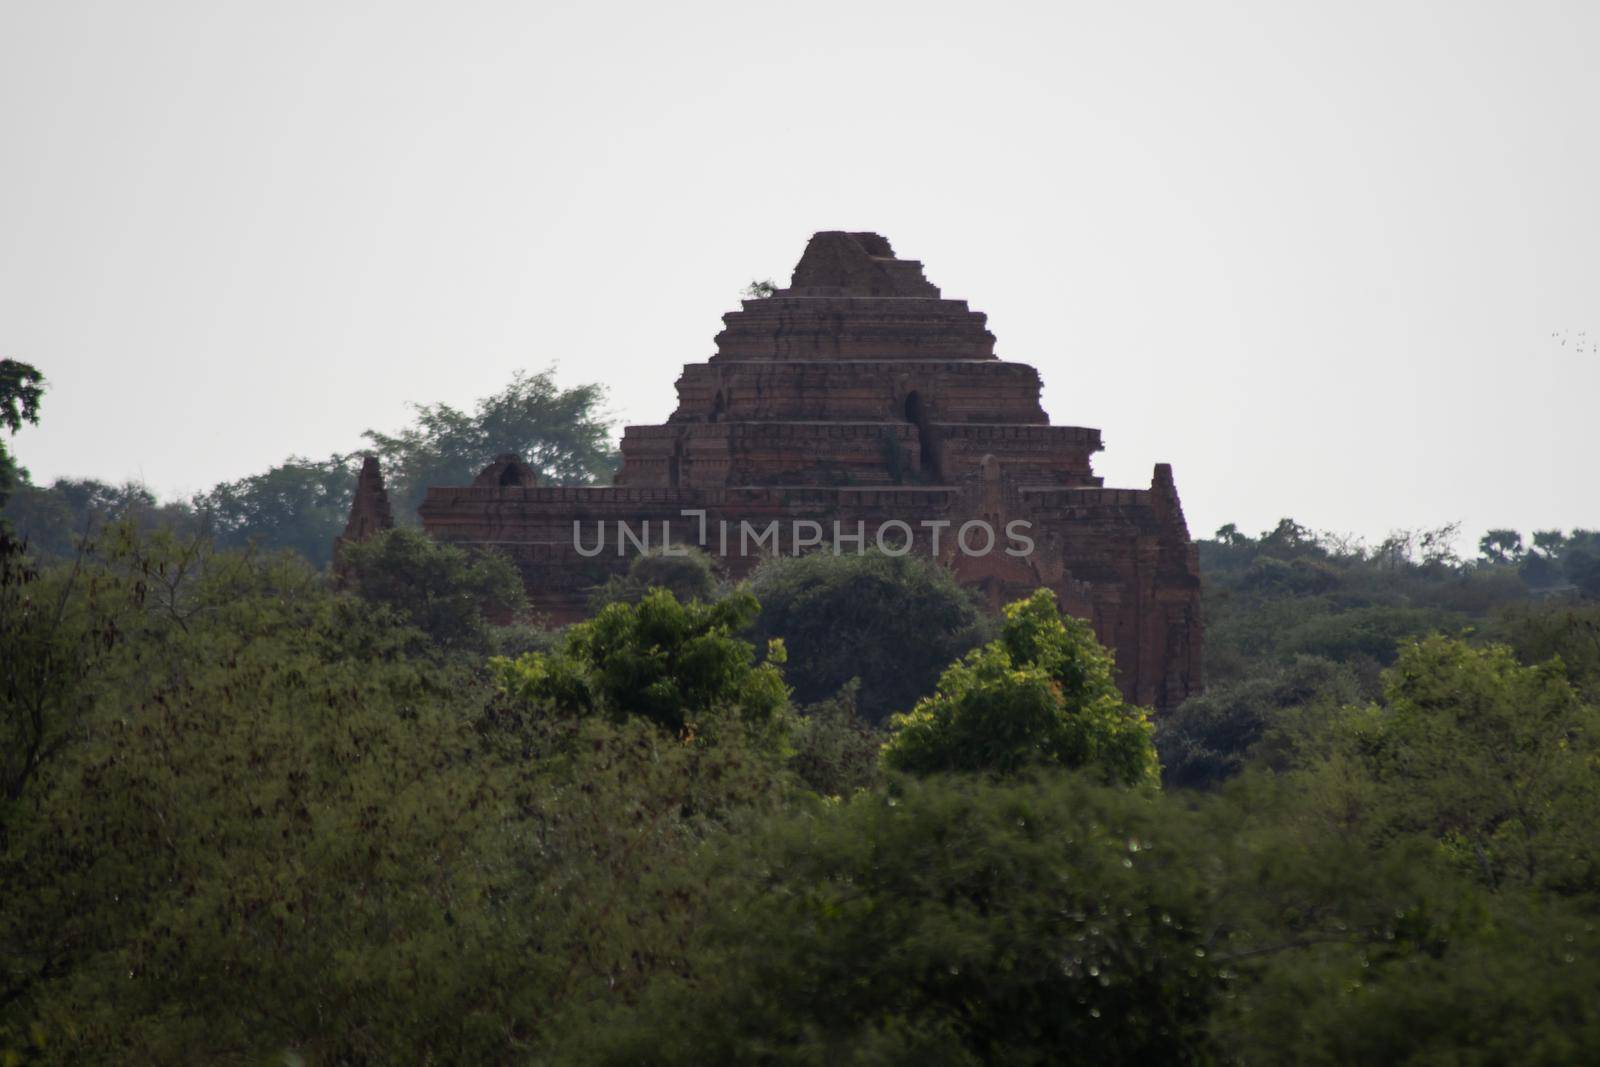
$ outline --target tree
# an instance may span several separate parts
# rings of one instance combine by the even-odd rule
[[[20,483],[5,506],[4,515],[37,558],[48,560],[70,560],[77,554],[81,543],[125,521],[144,531],[166,528],[185,535],[195,534],[202,523],[187,503],[180,501],[159,502],[144,485],[132,481],[117,485],[93,479],[59,478],[46,487]]]
[[[1371,843],[1412,835],[1424,838],[1466,876],[1493,890],[1539,888],[1563,894],[1591,894],[1600,889],[1600,866],[1590,842],[1594,817],[1600,810],[1600,781],[1593,772],[1600,755],[1600,716],[1571,686],[1559,659],[1525,667],[1506,645],[1473,646],[1461,640],[1435,636],[1405,645],[1395,665],[1384,672],[1381,701],[1300,718],[1273,740],[1275,762],[1296,780],[1293,788],[1327,808],[1327,817],[1350,826]]]
[[[1568,680],[1588,704],[1600,708],[1600,604],[1570,603],[1557,601],[1515,606],[1503,613],[1496,621],[1492,636],[1513,649],[1521,662],[1529,665],[1559,660]]]
[[[800,708],[791,741],[793,752],[788,762],[802,783],[822,796],[841,797],[880,784],[882,771],[879,755],[883,740],[880,734],[859,717],[856,702],[857,683],[851,681],[830,699]]]
[[[1518,531],[1506,529],[1494,529],[1485,533],[1479,542],[1480,558],[1492,565],[1505,565],[1517,563],[1524,554],[1522,538]]]
[[[26,363],[5,359],[0,361],[0,424],[13,435],[20,431],[24,422],[37,425],[39,406],[43,394],[44,378],[36,368]],[[27,472],[18,466],[4,442],[0,439],[0,506],[4,505],[8,496],[18,483],[26,480]]]
[[[533,375],[518,371],[503,391],[481,399],[470,413],[442,403],[417,405],[413,425],[393,435],[371,430],[364,433],[383,462],[397,520],[411,523],[429,485],[460,486],[469,484],[477,473],[498,454],[513,453],[524,459],[550,484],[579,485],[609,479],[617,463],[610,441],[610,424],[601,411],[605,396],[603,388],[592,383],[561,390],[550,369]]]
[[[715,603],[680,602],[666,589],[652,589],[636,604],[618,602],[606,606],[595,618],[568,628],[554,653],[530,653],[514,661],[497,660],[500,682],[511,699],[532,710],[572,717],[604,716],[618,721],[633,717],[643,718],[676,735],[714,732],[722,721],[732,719],[780,739],[787,726],[788,692],[779,669],[786,657],[781,641],[769,642],[766,660],[758,663],[753,645],[735,636],[747,627],[760,608],[754,596],[743,590]]]
[[[313,1063],[507,1063],[526,1059],[557,1011],[607,995],[635,998],[645,980],[677,959],[700,900],[674,872],[708,837],[779,803],[786,781],[775,759],[726,729],[714,748],[686,743],[646,722],[503,717],[476,655],[411,657],[416,633],[393,610],[333,592],[322,576],[293,554],[198,550],[168,536],[129,534],[128,541],[85,554],[83,573],[98,580],[145,582],[144,602],[119,616],[119,642],[89,663],[66,662],[57,681],[80,680],[81,716],[8,813],[9,838],[0,847],[0,1059],[6,1062]],[[68,616],[85,610],[88,583],[71,589]]]
[[[254,542],[266,548],[295,550],[319,568],[329,564],[332,543],[347,522],[360,457],[334,455],[322,461],[293,457],[263,473],[219,485],[195,498],[194,506],[211,517],[217,538],[223,545],[240,546]]]
[[[1163,782],[1169,787],[1212,788],[1242,772],[1253,749],[1288,710],[1312,705],[1323,707],[1354,703],[1359,696],[1356,680],[1347,668],[1322,658],[1303,656],[1276,672],[1258,675],[1187,700],[1158,721],[1154,738],[1161,758]]]
[[[650,589],[665,588],[681,601],[710,601],[718,594],[719,583],[712,560],[705,552],[691,546],[680,546],[670,553],[660,549],[651,549],[632,558],[625,576],[614,575],[591,593],[589,604],[591,611],[596,611],[613,602],[637,603]]]
[[[526,597],[520,574],[509,560],[496,553],[471,552],[405,527],[384,531],[367,540],[342,546],[339,570],[351,590],[368,602],[389,608],[442,649],[488,651],[490,626],[493,621],[507,622],[526,607]]]
[[[1574,529],[1562,554],[1563,568],[1569,582],[1585,597],[1600,599],[1600,532],[1578,529]]]
[[[44,570],[4,528],[0,526],[0,845],[5,841],[16,802],[44,764],[68,744],[95,691],[94,667],[114,647],[122,632],[122,616],[139,605],[143,595],[138,585],[84,569],[80,560]]]
[[[1218,529],[1213,536],[1215,540],[1225,545],[1232,546],[1249,543],[1251,539],[1240,531],[1236,523],[1228,523]]]
[[[480,400],[473,411],[465,412],[445,404],[417,405],[414,423],[394,434],[366,431],[384,464],[395,517],[403,524],[416,524],[416,509],[430,485],[466,486],[495,455],[511,452],[528,459],[544,479],[557,484],[583,484],[609,475],[616,462],[609,441],[610,424],[599,410],[604,391],[594,384],[560,390],[549,371],[531,376],[518,372],[504,391]],[[360,459],[359,453],[335,454],[321,460],[295,456],[259,474],[220,484],[195,498],[192,504],[211,518],[219,541],[227,547],[255,543],[265,548],[295,550],[320,567],[329,563],[332,544],[347,520]]]
[[[880,723],[892,712],[905,710],[932,691],[947,664],[987,639],[994,630],[971,590],[959,585],[946,567],[917,556],[893,557],[875,551],[856,555],[814,553],[797,557],[777,557],[760,565],[749,582],[762,607],[754,632],[759,640],[781,638],[789,652],[788,680],[800,702],[813,703],[827,699],[853,678],[860,680],[856,706],[867,722]]]
[[[1491,888],[1510,882],[1576,891],[1600,889],[1600,859],[1593,851],[1591,814],[1600,810],[1600,785],[1594,769],[1600,757],[1600,715],[1580,701],[1558,662],[1523,667],[1505,645],[1476,649],[1462,642],[1435,636],[1408,646],[1385,676],[1384,704],[1352,716],[1343,726],[1345,747],[1379,786],[1379,801],[1392,826],[1429,834]]]
[[[1089,623],[1059,614],[1053,593],[1042,588],[1029,598],[1007,606],[1000,638],[951,665],[941,678],[937,692],[909,712],[891,718],[892,735],[883,752],[889,768],[921,774],[955,771],[1006,774],[1037,766],[1093,769],[1107,780],[1125,784],[1156,784],[1159,772],[1150,723],[1144,711],[1126,703],[1114,681],[1112,656],[1096,641]]]
[[[1177,1064],[1209,1062],[1207,1015],[1224,986],[1203,947],[1208,905],[1199,865],[1189,860],[1189,820],[1146,795],[1097,787],[1070,775],[1035,782],[995,784],[972,780],[907,781],[890,794],[871,793],[778,816],[713,850],[703,864],[709,907],[686,951],[682,977],[662,974],[636,1007],[576,1015],[555,1060],[582,1065],[756,1063],[779,1065],[979,1064]]]

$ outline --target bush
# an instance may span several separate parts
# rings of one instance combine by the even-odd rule
[[[1298,657],[1292,664],[1272,674],[1226,685],[1188,700],[1158,721],[1155,735],[1165,785],[1189,788],[1212,788],[1243,770],[1249,753],[1284,710],[1314,704],[1325,706],[1356,702],[1360,695],[1356,676],[1344,666],[1313,657]]]
[[[747,627],[759,609],[754,597],[743,591],[713,604],[681,603],[665,589],[648,592],[638,604],[613,603],[593,619],[568,627],[554,653],[530,653],[514,661],[495,660],[503,690],[516,702],[546,713],[571,717],[605,715],[619,721],[636,715],[674,733],[701,733],[728,717],[781,734],[787,721],[788,693],[779,668],[785,659],[782,642],[770,643],[766,661],[757,663],[753,646],[735,635]]]
[[[1008,605],[1000,639],[966,656],[943,673],[936,694],[891,720],[892,736],[883,753],[889,768],[923,774],[951,771],[1013,773],[1025,767],[1042,765],[1095,769],[1108,780],[1131,784],[1156,782],[1159,769],[1145,712],[1125,703],[1114,680],[1112,656],[1096,641],[1089,623],[1059,614],[1052,592],[1041,589],[1028,599]]]
[[[856,683],[851,682],[832,698],[801,709],[792,741],[794,752],[789,763],[805,786],[824,796],[840,797],[878,784],[881,778],[879,755],[883,740],[880,734],[858,716],[856,704]]]
[[[871,551],[860,555],[813,554],[800,557],[779,557],[761,565],[749,582],[763,609],[754,632],[761,639],[782,638],[791,655],[788,677],[798,701],[809,703],[825,700],[853,678],[859,679],[858,710],[867,722],[880,723],[893,711],[903,711],[932,691],[942,670],[953,660],[992,636],[993,626],[971,591],[959,585],[947,569],[922,557],[894,557]]]
[[[512,562],[497,554],[470,552],[406,527],[384,531],[368,540],[342,545],[339,566],[349,588],[367,602],[387,607],[441,648],[487,651],[491,643],[491,619],[508,621],[527,606],[521,577]]]
[[[613,576],[594,590],[589,599],[590,611],[597,611],[612,603],[638,603],[648,591],[659,588],[667,590],[680,601],[710,601],[716,597],[720,586],[711,558],[705,552],[685,545],[681,550],[668,554],[657,548],[633,557],[625,576]]]
[[[875,792],[771,820],[714,851],[706,863],[712,909],[687,952],[684,978],[662,976],[635,1008],[574,1018],[562,1062],[605,1064],[757,1063],[779,1065],[1185,1064],[1207,1061],[1206,1017],[1223,984],[1203,950],[1207,894],[1186,851],[1183,814],[1158,808],[1150,796],[1097,787],[1072,776],[1051,776],[1034,783],[996,785],[969,780],[907,782],[888,796]]]

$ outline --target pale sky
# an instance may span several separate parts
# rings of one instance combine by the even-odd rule
[[[320,457],[359,446],[362,429],[403,426],[409,401],[471,402],[504,386],[513,370],[558,363],[562,382],[602,381],[622,423],[663,422],[683,363],[700,361],[750,278],[786,280],[810,233],[822,229],[878,230],[945,291],[988,313],[1000,356],[1038,366],[1053,422],[1103,428],[1107,485],[1147,486],[1153,462],[1170,460],[1196,536],[1231,520],[1256,531],[1283,517],[1377,539],[1396,526],[1600,527],[1594,441],[1600,374],[1600,4],[1586,3],[499,3],[0,0],[0,355],[36,363],[51,381],[40,424],[10,442],[39,482],[64,474],[141,479],[166,496],[260,471],[294,453]]]

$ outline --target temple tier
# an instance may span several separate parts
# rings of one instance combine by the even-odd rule
[[[504,456],[469,487],[431,487],[420,510],[425,530],[444,541],[496,546],[519,564],[535,607],[560,623],[582,617],[590,589],[625,568],[640,543],[700,544],[740,576],[772,550],[833,549],[840,533],[845,552],[880,543],[935,555],[995,607],[1046,585],[1055,591],[1064,610],[1092,621],[1100,640],[1115,652],[1120,684],[1131,701],[1165,710],[1200,690],[1202,650],[1198,564],[1169,467],[1159,463],[1148,489],[1106,489],[1092,471],[1091,456],[1101,448],[1099,430],[1049,425],[1034,368],[998,359],[985,316],[939,294],[916,261],[900,260],[879,234],[830,231],[812,237],[789,286],[726,315],[714,356],[685,368],[677,383],[679,406],[664,425],[627,427],[622,440],[623,466],[612,487],[534,486],[531,470]],[[1032,549],[1022,554],[1007,530],[1023,531]],[[984,526],[996,533],[996,543],[982,552]],[[769,533],[777,523],[778,543],[749,536]]]

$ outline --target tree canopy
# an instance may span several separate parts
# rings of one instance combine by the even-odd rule
[[[24,423],[37,425],[44,384],[43,376],[33,365],[10,359],[2,359],[0,363],[0,425],[11,434],[17,433]],[[8,497],[18,483],[26,480],[26,471],[18,466],[5,441],[0,437],[0,506],[4,505]]]
[[[894,716],[884,757],[891,768],[923,774],[951,771],[1011,773],[1030,767],[1093,768],[1107,780],[1126,784],[1153,783],[1159,772],[1148,714],[1126,703],[1114,679],[1114,663],[1085,621],[1060,615],[1051,591],[1040,590],[1027,599],[1008,605],[999,639],[971,653],[944,671],[935,694],[920,701],[910,712]]]
[[[787,676],[799,702],[814,703],[830,697],[853,678],[860,682],[855,698],[861,716],[874,724],[931,692],[949,662],[991,637],[994,628],[971,591],[959,585],[949,570],[928,559],[871,552],[857,554],[814,553],[797,557],[776,557],[763,563],[750,578],[750,587],[763,606],[753,631],[758,639],[782,638],[793,659]]]

